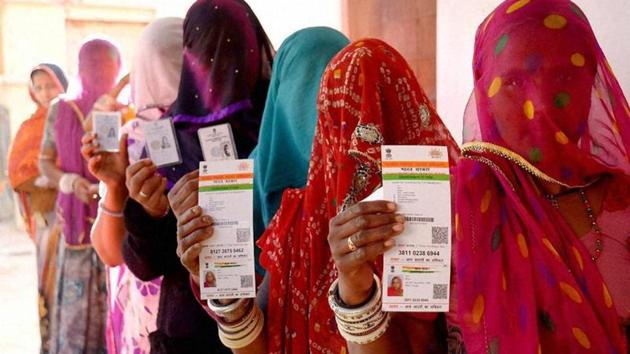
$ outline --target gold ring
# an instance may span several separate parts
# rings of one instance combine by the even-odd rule
[[[347,245],[350,252],[353,252],[357,250],[357,246],[354,243],[352,239],[352,237],[348,237],[347,240]]]
[[[140,191],[139,194],[141,197],[146,199],[148,197],[147,193],[146,195],[143,191]]]

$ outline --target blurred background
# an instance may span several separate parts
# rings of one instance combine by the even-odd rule
[[[28,94],[28,73],[39,62],[51,62],[59,64],[71,78],[70,95],[76,88],[77,54],[81,43],[89,36],[107,36],[122,49],[124,66],[128,70],[137,39],[143,28],[155,18],[173,16],[184,17],[193,0],[0,0],[0,353],[15,353],[26,354],[38,352],[35,261],[31,242],[16,223],[13,201],[6,177],[6,157],[11,138],[19,126],[36,109]],[[328,26],[343,31],[352,39],[375,37],[383,39],[398,49],[413,67],[429,97],[436,103],[438,111],[457,140],[461,139],[463,111],[472,89],[471,61],[476,27],[501,0],[248,0],[276,48],[294,31],[309,26]],[[574,0],[587,14],[604,51],[625,92],[630,92],[630,0]]]

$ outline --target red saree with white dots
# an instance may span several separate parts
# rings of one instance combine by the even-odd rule
[[[327,302],[327,292],[337,274],[327,241],[329,220],[339,212],[370,195],[381,183],[381,144],[417,145],[443,145],[449,148],[450,161],[454,164],[459,156],[459,149],[433,108],[405,60],[397,51],[382,41],[370,39],[352,43],[333,58],[323,75],[318,102],[319,116],[311,158],[306,188],[285,190],[280,208],[258,243],[262,249],[261,262],[270,276],[269,299],[266,322],[269,348],[268,353],[302,354],[307,353],[346,353],[346,343],[337,330],[334,316]],[[434,321],[437,314],[425,314],[417,316],[424,321]],[[419,332],[415,338],[429,342],[434,340]]]

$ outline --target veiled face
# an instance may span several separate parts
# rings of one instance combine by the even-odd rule
[[[576,142],[584,131],[590,109],[596,64],[590,50],[587,46],[585,36],[576,29],[572,30],[568,28],[562,31],[551,31],[536,20],[518,25],[505,31],[497,40],[489,45],[484,54],[483,79],[488,87],[487,96],[494,96],[489,101],[488,111],[496,118],[498,132],[502,138],[509,141],[518,141],[518,137],[508,136],[512,133],[523,134],[513,130],[511,122],[518,120],[542,120],[555,127],[566,135],[570,141]]]
[[[91,90],[108,90],[115,86],[120,69],[120,58],[118,53],[114,47],[105,45],[98,46],[94,45],[80,53],[79,66],[79,74],[84,89]]]

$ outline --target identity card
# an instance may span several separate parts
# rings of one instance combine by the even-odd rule
[[[93,131],[96,135],[96,139],[100,146],[100,151],[113,152],[119,152],[119,140],[120,138],[119,133],[121,125],[121,112],[93,112]]]
[[[384,254],[383,276],[382,280],[383,310],[395,312],[446,312],[449,308],[451,245],[451,204],[450,181],[448,153],[445,146],[399,146],[383,145],[382,152],[383,198],[397,203],[399,212],[405,216],[405,229],[402,234],[394,238],[396,245]]]
[[[213,219],[214,232],[211,238],[203,242],[203,248],[199,257],[201,299],[255,298],[255,284],[253,229],[253,160],[220,160],[222,161],[201,162],[199,172],[199,203],[205,215],[210,215]]]

